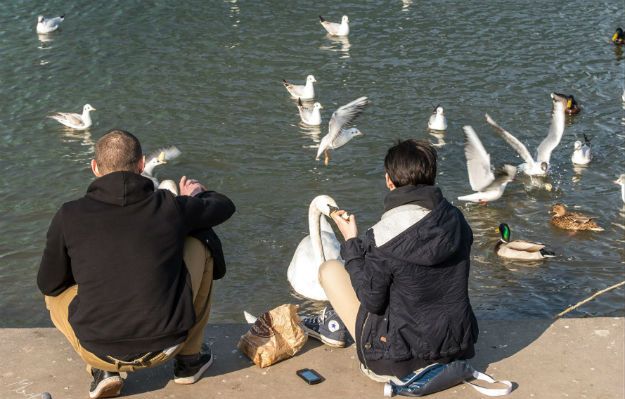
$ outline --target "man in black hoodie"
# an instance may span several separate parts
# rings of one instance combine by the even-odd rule
[[[341,255],[345,262],[329,261],[320,266],[319,279],[334,309],[327,309],[321,316],[304,318],[304,326],[310,335],[334,346],[345,346],[346,330],[355,338],[362,372],[376,381],[387,382],[394,377],[401,378],[432,363],[443,363],[474,357],[474,344],[477,340],[478,328],[468,297],[468,283],[472,232],[461,212],[444,198],[439,188],[435,186],[436,168],[436,151],[426,142],[406,139],[389,149],[385,159],[386,185],[390,191],[384,201],[385,209],[380,221],[359,238],[355,217],[340,209],[330,214],[346,241],[341,247]]]
[[[51,222],[37,280],[54,324],[66,337],[74,349],[89,366],[93,379],[90,390],[90,398],[118,396],[124,383],[118,372],[156,366],[175,356],[174,381],[183,384],[195,383],[214,360],[209,349],[202,352],[203,330],[208,320],[214,272],[219,279],[218,265],[224,265],[219,244],[211,228],[227,220],[235,211],[234,205],[226,196],[207,190],[197,181],[181,177],[179,197],[166,190],[154,190],[153,182],[141,175],[145,161],[138,138],[123,130],[111,130],[97,141],[91,167],[96,177],[83,198],[63,204]],[[191,234],[213,242],[211,251]]]

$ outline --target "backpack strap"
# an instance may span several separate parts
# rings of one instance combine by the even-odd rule
[[[491,397],[508,395],[512,390],[512,382],[505,380],[495,380],[488,375],[480,372],[476,370],[473,370],[473,378],[490,383],[497,383],[505,385],[505,388],[488,388],[480,386],[465,380],[463,383],[472,386],[476,390],[482,394]]]

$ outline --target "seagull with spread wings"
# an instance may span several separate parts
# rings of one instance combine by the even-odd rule
[[[509,165],[504,165],[495,177],[493,173],[490,161],[490,156],[486,151],[476,133],[472,127],[467,125],[463,127],[465,135],[465,154],[467,161],[467,167],[470,185],[476,193],[459,197],[457,198],[462,201],[476,202],[484,204],[488,202],[497,200],[502,196],[507,184],[515,179],[516,171],[516,167]]]
[[[519,165],[519,169],[529,176],[546,176],[550,167],[550,157],[552,152],[558,145],[564,133],[565,121],[565,107],[568,99],[556,93],[550,93],[553,103],[552,120],[547,137],[542,141],[537,150],[536,160],[533,158],[525,145],[510,133],[501,127],[487,114],[485,116],[487,121],[495,130],[521,157],[526,163]]]
[[[356,136],[363,135],[357,128],[345,128],[349,125],[359,116],[370,103],[367,97],[361,97],[337,109],[332,115],[329,125],[328,134],[322,138],[316,157],[316,161],[324,153],[324,165],[329,164],[329,151],[336,149],[344,145]]]

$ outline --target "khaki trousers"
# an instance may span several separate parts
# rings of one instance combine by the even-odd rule
[[[49,296],[45,297],[46,306],[50,312],[52,322],[65,336],[75,351],[88,364],[87,369],[91,367],[112,372],[130,372],[143,368],[156,366],[165,362],[177,354],[188,355],[199,353],[203,342],[204,328],[207,324],[210,311],[213,276],[213,259],[209,250],[197,239],[189,237],[185,240],[184,251],[184,260],[191,280],[196,323],[189,331],[186,340],[170,353],[160,353],[150,360],[148,364],[113,364],[106,362],[82,347],[71,326],[68,319],[68,307],[77,294],[79,288],[76,284],[55,297]]]
[[[325,262],[320,266],[319,273],[319,281],[327,296],[332,306],[345,325],[352,337],[355,337],[356,320],[360,304],[352,285],[350,277],[343,264],[337,260],[330,260]]]

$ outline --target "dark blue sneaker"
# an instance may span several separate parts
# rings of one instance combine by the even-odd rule
[[[351,341],[351,337],[344,324],[333,309],[330,307],[326,307],[319,316],[310,316],[302,318],[302,326],[309,336],[319,340],[325,344],[334,347],[346,347]]]

